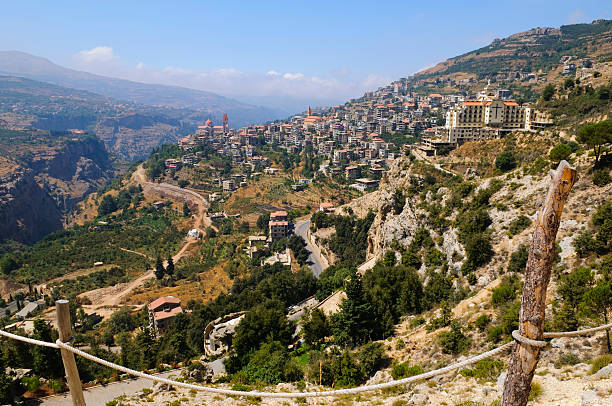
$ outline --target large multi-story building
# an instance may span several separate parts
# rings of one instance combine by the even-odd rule
[[[426,138],[421,145],[421,149],[428,153],[432,154],[442,147],[452,148],[467,142],[498,138],[511,131],[530,131],[542,128],[553,123],[552,120],[545,114],[533,108],[518,104],[515,100],[505,99],[508,95],[507,91],[490,91],[487,86],[478,96],[475,100],[466,100],[458,102],[447,110],[445,128],[436,129],[434,137]]]

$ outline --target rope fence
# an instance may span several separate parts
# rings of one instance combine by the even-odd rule
[[[294,398],[327,397],[345,395],[351,395],[364,392],[374,391],[407,384],[441,375],[496,355],[511,348],[515,341],[511,341],[496,348],[465,360],[431,371],[405,378],[382,383],[362,386],[354,388],[307,392],[272,392],[242,391],[204,386],[181,382],[148,374],[118,365],[78,349],[58,339],[55,343],[41,341],[0,330],[0,335],[31,344],[66,350],[89,360],[124,373],[153,381],[160,382],[179,387],[229,396],[265,397],[270,398]],[[551,338],[572,337],[594,333],[612,328],[612,323],[596,327],[582,330],[563,332],[545,332],[542,338]],[[512,336],[516,341],[526,344],[541,347],[548,345],[548,341],[529,339],[518,334],[518,330],[512,331]]]

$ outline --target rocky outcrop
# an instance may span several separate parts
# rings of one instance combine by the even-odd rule
[[[67,214],[90,193],[109,181],[113,174],[112,166],[103,144],[96,137],[86,136],[74,137],[67,137],[61,141],[54,140],[52,145],[47,147],[23,145],[11,145],[12,151],[20,151],[13,156],[5,156],[0,161],[0,240],[9,239],[25,243],[33,243],[50,233],[62,228]]]
[[[45,235],[62,227],[62,214],[55,202],[37,183],[32,175],[32,171],[21,169],[9,174],[1,179],[0,190],[0,239],[9,238],[20,242],[29,243],[38,240]]]

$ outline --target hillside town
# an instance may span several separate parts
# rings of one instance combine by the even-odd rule
[[[271,161],[258,150],[258,145],[271,144],[291,154],[309,151],[325,159],[319,164],[318,173],[324,176],[344,177],[354,189],[364,192],[376,189],[391,160],[410,149],[415,149],[427,156],[447,153],[466,142],[494,139],[514,131],[535,132],[553,124],[552,118],[529,103],[518,103],[509,90],[492,87],[490,82],[474,95],[468,92],[443,95],[438,93],[422,94],[409,90],[405,82],[399,81],[376,91],[366,93],[361,99],[315,112],[309,107],[305,115],[296,115],[286,120],[244,127],[237,130],[230,128],[228,116],[224,115],[222,125],[214,125],[210,119],[194,133],[179,140],[179,146],[188,151],[199,145],[209,145],[220,155],[230,157],[234,165],[248,165],[253,173],[275,173],[279,169],[270,167]],[[195,164],[200,156],[196,153],[184,155],[181,160],[167,159],[166,169],[177,169],[183,164]],[[245,183],[245,176],[216,180],[225,192],[231,192]],[[308,183],[309,179],[300,179],[293,187],[297,191]]]

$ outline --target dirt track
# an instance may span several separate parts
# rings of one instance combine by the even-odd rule
[[[193,219],[193,228],[197,228],[201,231],[206,227],[211,226],[210,220],[206,215],[209,204],[205,198],[196,192],[173,185],[163,183],[159,184],[147,181],[142,165],[140,165],[132,175],[131,182],[141,185],[145,194],[158,195],[181,201],[186,201],[198,207],[197,213]],[[88,298],[92,304],[83,306],[86,310],[98,313],[104,317],[110,314],[119,307],[127,296],[136,289],[144,285],[146,281],[154,277],[154,270],[150,269],[136,279],[132,281],[90,291],[84,293],[78,296]],[[180,250],[172,257],[175,264],[186,256],[192,246],[197,243],[197,239],[186,239]],[[134,252],[135,254],[147,256],[141,253]]]

